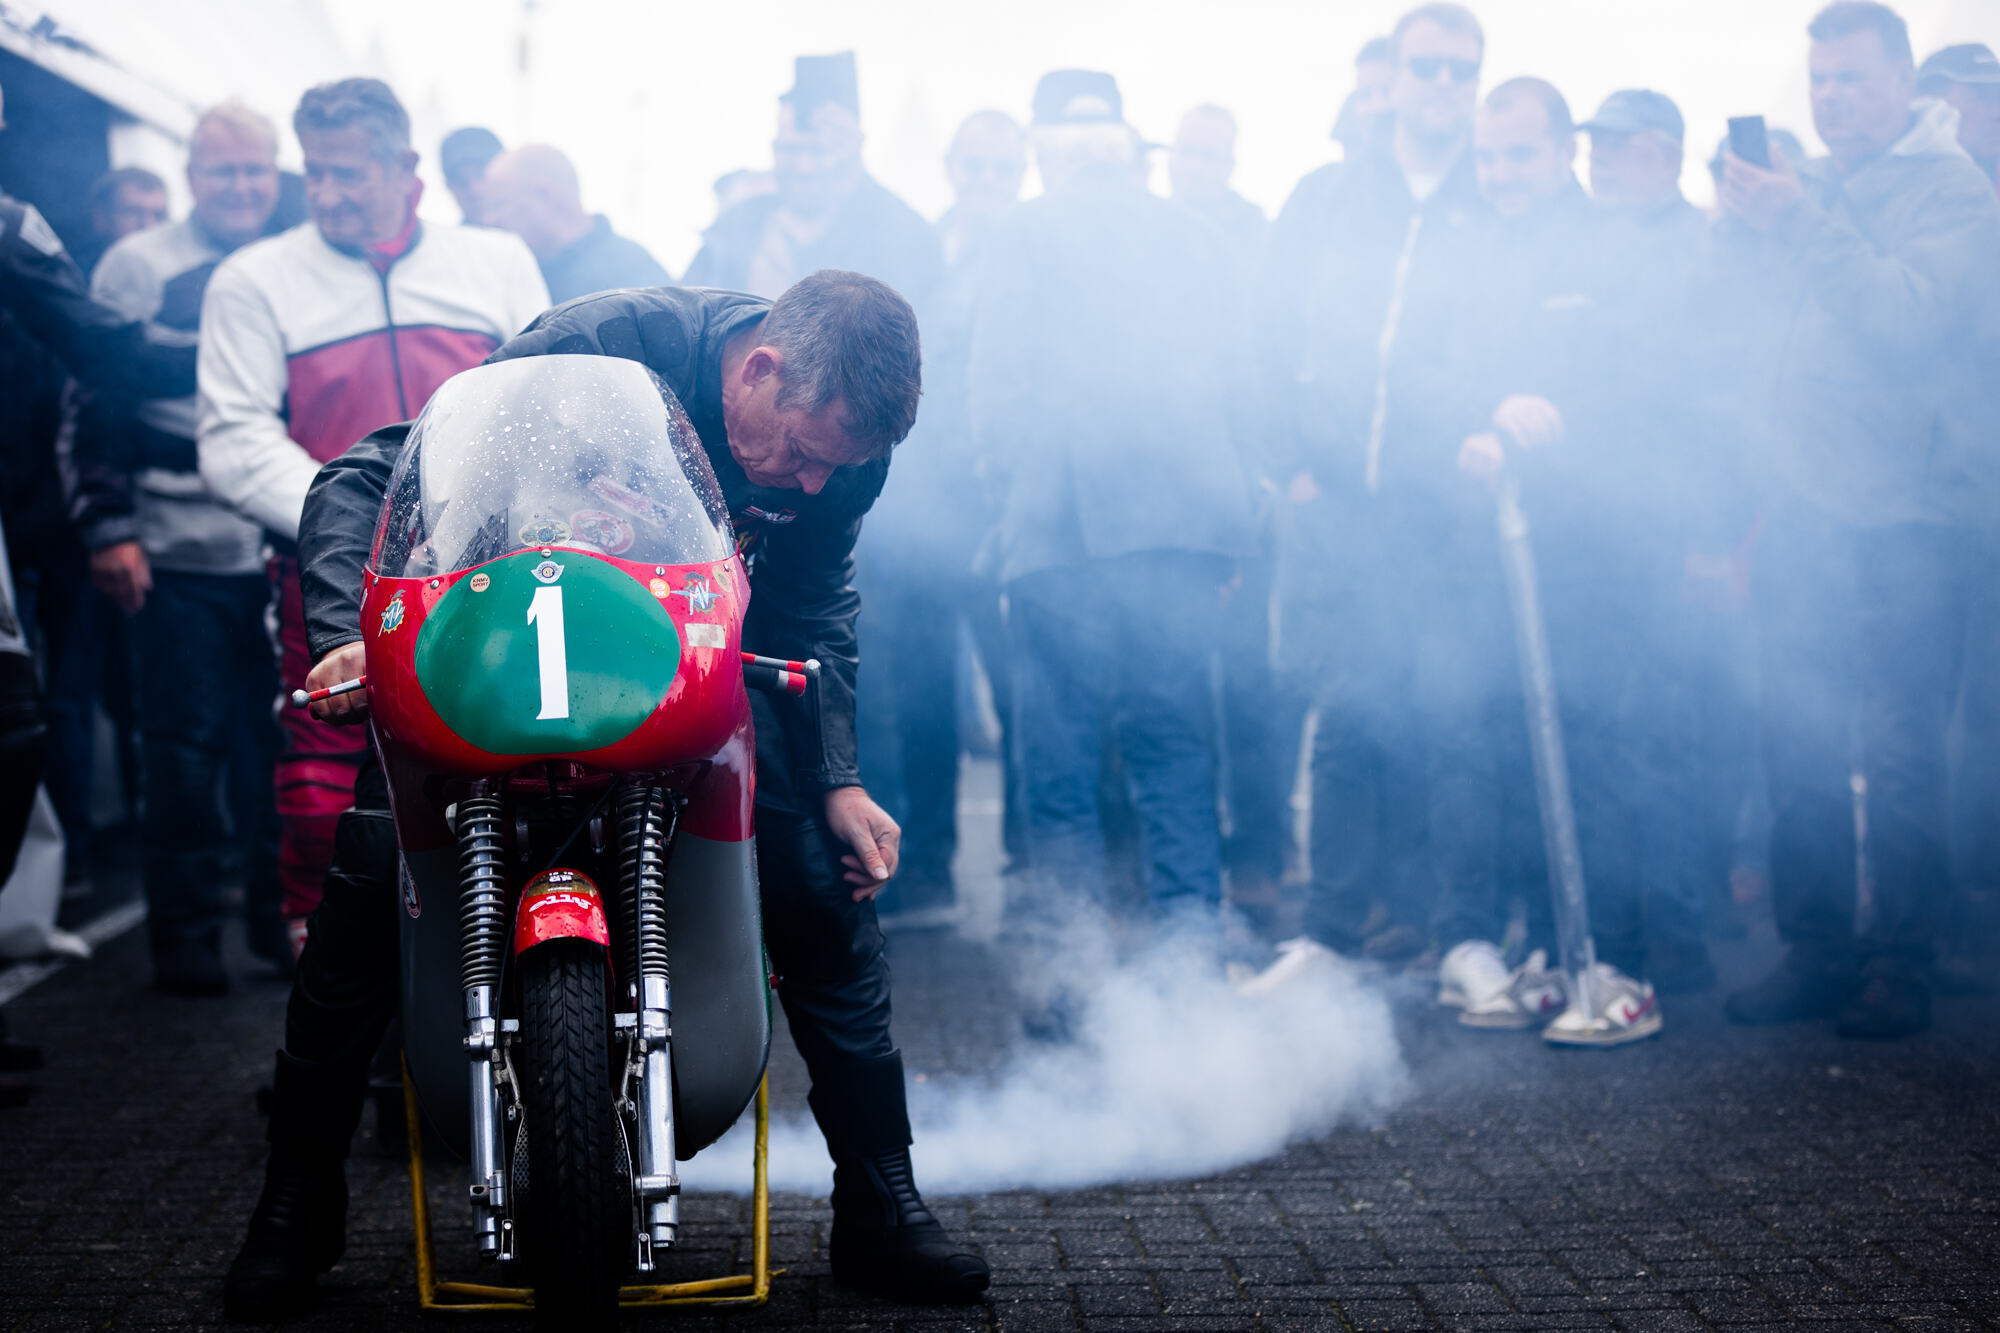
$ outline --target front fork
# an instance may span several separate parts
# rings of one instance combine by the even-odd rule
[[[483,1259],[511,1258],[512,1245],[506,1149],[503,1145],[501,1083],[504,1070],[503,1023],[499,1016],[499,998],[509,927],[502,833],[502,808],[495,783],[480,781],[456,809],[456,830],[460,851],[462,951],[462,979],[464,990],[465,1047],[470,1057],[471,1127],[471,1196],[478,1247]]]
[[[618,824],[621,853],[621,937],[633,944],[636,966],[632,974],[636,1006],[625,1083],[637,1131],[633,1186],[640,1213],[636,1265],[640,1272],[652,1271],[654,1254],[675,1244],[680,1188],[675,1166],[671,1053],[671,996],[668,967],[665,892],[666,859],[677,827],[680,797],[661,788],[635,785],[619,793]]]

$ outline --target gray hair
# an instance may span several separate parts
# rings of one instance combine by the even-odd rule
[[[885,456],[913,429],[921,388],[921,349],[916,315],[905,299],[879,280],[846,270],[820,270],[782,292],[764,321],[759,340],[780,353],[778,405],[818,412],[837,402],[844,404],[846,434],[872,458]]]
[[[394,162],[410,151],[410,122],[407,112],[387,84],[372,78],[352,78],[315,86],[303,95],[293,118],[294,131],[303,138],[306,133],[340,130],[358,126],[368,131],[373,155],[383,162]]]

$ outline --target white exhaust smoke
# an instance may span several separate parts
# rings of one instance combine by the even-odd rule
[[[997,1076],[938,1078],[910,1087],[916,1178],[927,1195],[964,1194],[1011,1188],[1072,1188],[1115,1182],[1202,1176],[1264,1158],[1346,1122],[1373,1122],[1403,1095],[1408,1081],[1385,998],[1337,965],[1306,971],[1273,995],[1239,995],[1199,952],[1161,945],[1072,989],[1078,997],[1073,1045],[1018,1047]],[[809,1116],[773,1121],[769,1157],[773,1189],[818,1195],[830,1188],[830,1166],[823,1140]],[[749,1189],[750,1119],[748,1115],[725,1139],[680,1168],[687,1189],[745,1192]],[[1017,1016],[999,1011],[991,1020],[1013,1033]]]

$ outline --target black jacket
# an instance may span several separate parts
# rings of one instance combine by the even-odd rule
[[[171,346],[149,340],[144,322],[126,320],[89,296],[83,275],[52,229],[33,207],[0,193],[0,308],[13,316],[28,333],[61,360],[68,372],[93,387],[115,390],[135,398],[176,398],[194,392],[196,349],[193,344]]]
[[[750,572],[753,596],[744,631],[745,647],[770,656],[822,662],[819,732],[778,719],[784,746],[760,726],[760,781],[791,777],[805,791],[859,784],[854,715],[859,600],[852,586],[854,545],[863,519],[888,475],[887,459],[837,471],[818,495],[753,486],[729,453],[722,413],[721,357],[729,338],[763,318],[771,303],[745,294],[693,288],[617,290],[551,308],[488,359],[548,354],[613,355],[642,362],[662,378],[686,407],[721,486]],[[298,542],[305,616],[314,659],[358,638],[362,577],[386,487],[410,427],[406,422],[374,433],[322,467],[307,496]],[[771,760],[789,761],[789,773],[772,771]]]

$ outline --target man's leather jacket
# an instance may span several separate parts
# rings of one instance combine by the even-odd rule
[[[751,578],[753,597],[743,634],[746,649],[786,659],[821,661],[819,728],[802,725],[803,715],[766,713],[759,695],[760,804],[789,788],[810,792],[860,783],[855,741],[856,619],[860,603],[852,585],[854,544],[864,516],[887,478],[888,459],[836,471],[819,495],[752,486],[728,450],[722,411],[721,361],[728,340],[763,319],[771,303],[750,295],[697,288],[649,288],[602,293],[553,307],[489,359],[548,354],[618,355],[648,365],[679,397],[697,431],[722,489]],[[299,543],[306,621],[314,660],[358,638],[362,575],[389,480],[410,426],[406,423],[375,432],[321,468],[307,496]]]

